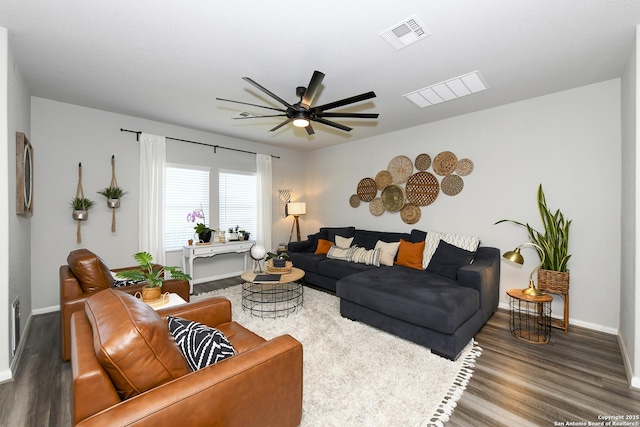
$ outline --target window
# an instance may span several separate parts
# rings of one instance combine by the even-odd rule
[[[177,250],[188,244],[188,240],[194,237],[194,223],[187,220],[187,215],[197,209],[202,208],[206,221],[206,225],[210,226],[209,205],[209,168],[186,165],[167,164],[165,170],[165,224],[164,239],[165,251]]]
[[[219,171],[219,224],[220,230],[228,231],[229,228],[235,228],[237,226],[241,229],[251,233],[254,240],[256,236],[257,210],[257,198],[256,177],[255,173],[249,173],[234,171]]]

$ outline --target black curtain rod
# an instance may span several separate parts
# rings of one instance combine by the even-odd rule
[[[164,138],[178,141],[185,142],[200,145],[202,145],[214,148],[214,153],[217,153],[217,148],[233,151],[256,155],[259,153],[234,148],[226,147],[218,145],[212,145],[200,142],[170,137],[168,136]],[[139,141],[139,136],[143,131],[137,131],[129,130],[121,128],[120,131],[125,132],[136,133],[136,140]],[[273,158],[279,159],[280,157],[275,155],[271,155],[272,159]]]

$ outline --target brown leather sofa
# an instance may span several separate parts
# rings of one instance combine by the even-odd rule
[[[301,344],[287,334],[267,341],[231,320],[231,304],[226,298],[212,298],[154,311],[151,307],[128,294],[109,289],[100,292],[87,299],[85,310],[73,314],[71,323],[72,343],[71,357],[73,386],[72,403],[73,424],[79,426],[171,426],[286,427],[299,425],[302,415],[303,350]],[[223,332],[235,349],[237,354],[192,373],[167,327],[167,315],[199,322],[216,328]]]
[[[79,249],[71,252],[67,258],[67,265],[61,266],[59,270],[60,291],[61,327],[62,349],[62,358],[66,361],[70,359],[70,320],[73,313],[83,310],[86,298],[101,290],[114,287],[114,283],[112,274],[101,258],[87,249]],[[190,288],[188,282],[177,280],[166,280],[163,285],[163,292],[177,293],[187,302],[190,297]],[[117,289],[133,294],[140,291],[144,284],[136,284],[123,287]],[[138,266],[113,269],[112,271],[120,271],[138,268]]]

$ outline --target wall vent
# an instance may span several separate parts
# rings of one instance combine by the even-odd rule
[[[11,327],[11,338],[12,358],[16,354],[18,347],[20,339],[20,303],[19,298],[16,298],[12,304]]]
[[[429,37],[431,33],[415,14],[378,34],[395,49],[398,50],[402,49],[412,44]]]

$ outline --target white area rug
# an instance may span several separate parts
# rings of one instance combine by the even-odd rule
[[[224,296],[232,302],[232,316],[234,320],[266,339],[288,333],[303,344],[304,357],[303,380],[303,415],[301,427],[320,426],[352,427],[361,426],[441,426],[448,420],[472,375],[475,360],[481,353],[481,348],[475,343],[469,343],[457,361],[453,362],[433,354],[426,348],[363,324],[340,317],[339,299],[332,295],[305,287],[303,308],[287,317],[275,319],[260,319],[244,313],[241,304],[241,285],[191,297],[196,300],[213,296]]]

